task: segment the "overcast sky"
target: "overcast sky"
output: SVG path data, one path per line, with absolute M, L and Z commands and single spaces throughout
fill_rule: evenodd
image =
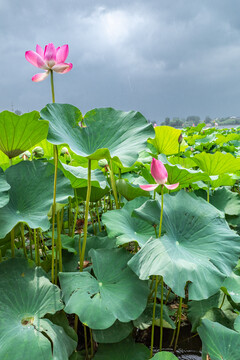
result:
M 148 119 L 160 123 L 166 117 L 184 117 L 191 115 L 218 117 L 240 115 L 240 0 L 120 0 L 116 1 L 112 0 L 0 0 L 0 58 L 1 66 L 0 97 L 0 111 L 18 109 L 24 112 L 41 109 L 51 100 L 50 77 L 38 84 L 31 81 L 32 75 L 42 71 L 25 61 L 25 50 L 35 50 L 37 43 L 43 47 L 52 41 L 57 47 L 69 43 L 69 54 L 67 62 L 73 62 L 73 68 L 69 73 L 62 75 L 55 73 L 55 84 L 56 102 L 74 104 L 84 113 L 93 108 L 110 106 L 122 110 L 138 110 Z

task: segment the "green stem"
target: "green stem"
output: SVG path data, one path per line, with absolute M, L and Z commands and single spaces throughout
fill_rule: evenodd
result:
M 161 187 L 161 210 L 160 217 L 159 232 L 159 236 L 158 236 L 160 239 L 161 235 L 162 224 L 163 216 L 163 184 Z
M 10 236 L 11 234 L 11 255 L 13 259 L 15 256 L 15 246 L 14 237 L 15 239 L 14 231 L 14 227 L 11 231 Z
M 68 214 L 68 236 L 70 237 L 72 232 L 71 232 L 72 216 L 72 204 L 71 197 L 69 197 L 69 201 Z
M 53 76 L 53 72 L 54 71 L 50 70 L 51 76 L 51 85 L 52 99 L 52 103 L 55 103 L 55 98 L 54 85 Z
M 29 231 L 29 235 L 30 245 L 30 256 L 32 261 L 33 259 L 33 254 L 32 250 L 33 244 L 32 233 L 32 229 L 31 231 L 30 227 L 28 227 Z
M 2 261 L 2 252 L 0 248 L 0 264 Z
M 52 214 L 52 264 L 51 279 L 53 284 L 54 282 L 54 259 L 55 237 L 54 239 L 55 233 L 54 235 L 55 229 L 55 221 L 56 203 L 56 193 L 57 177 L 58 159 L 58 150 L 57 145 L 55 145 L 53 146 L 54 154 L 54 164 L 55 168 L 54 173 L 54 182 L 53 195 Z
M 93 338 L 92 334 L 92 330 L 93 329 L 89 328 L 90 335 L 91 349 L 91 355 L 90 357 L 92 360 L 94 353 Z
M 167 296 L 166 294 L 165 305 L 166 305 L 170 294 L 171 292 L 171 287 L 168 291 Z
M 12 158 L 9 158 L 9 166 L 12 166 Z
M 152 325 L 151 338 L 151 342 L 150 357 L 152 357 L 153 353 L 154 336 L 154 324 L 155 320 L 156 304 L 157 292 L 158 280 L 158 276 L 156 276 L 155 281 L 155 290 L 154 299 L 153 308 Z
M 36 233 L 36 250 L 34 251 L 37 251 L 37 263 L 36 261 L 37 266 L 40 266 L 40 255 L 39 251 L 40 237 L 39 231 L 37 228 Z
M 86 355 L 86 359 L 88 359 L 88 351 L 87 336 L 87 332 L 86 325 L 83 324 L 84 329 L 84 333 L 85 347 Z
M 61 226 L 60 215 L 60 211 L 58 211 L 57 214 L 57 240 L 58 246 L 59 262 L 59 271 L 62 272 L 62 251 L 61 234 Z
M 93 217 L 92 210 L 89 211 L 92 225 L 94 235 L 96 235 L 96 231 L 94 223 L 94 218 Z
M 22 243 L 24 254 L 24 255 L 27 259 L 27 254 L 25 241 L 24 230 L 24 225 L 25 224 L 21 223 L 21 235 Z
M 37 265 L 38 259 L 37 244 L 36 233 L 36 229 L 33 229 L 34 246 L 35 252 L 35 262 Z
M 115 179 L 113 171 L 112 163 L 112 159 L 110 157 L 110 176 L 112 188 L 115 201 L 116 207 L 118 209 L 119 209 L 119 205 L 118 201 L 117 192 L 116 186 Z
M 226 296 L 226 294 L 224 294 L 223 299 L 219 308 L 220 309 L 221 309 L 224 303 Z
M 78 318 L 79 320 L 78 315 L 75 314 L 74 321 L 74 330 L 76 333 L 77 335 L 78 327 Z
M 76 203 L 75 214 L 73 227 L 72 232 L 72 238 L 74 237 L 75 231 L 77 220 L 78 215 L 79 211 L 79 207 L 77 193 L 76 189 L 74 189 L 75 199 Z
M 178 322 L 177 333 L 175 341 L 174 349 L 174 353 L 176 350 L 178 341 L 180 330 L 181 319 L 182 305 L 182 297 L 180 297 L 179 307 L 178 314 Z
M 91 161 L 92 160 L 88 159 L 88 185 L 86 199 L 85 211 L 84 228 L 84 235 L 82 247 L 81 251 L 80 262 L 80 270 L 82 273 L 83 269 L 83 264 L 85 253 L 87 237 L 88 216 L 91 191 Z
M 210 186 L 210 181 L 208 181 L 208 185 L 207 194 L 207 200 L 209 203 L 210 198 L 209 200 Z
M 162 347 L 163 335 L 163 277 L 161 275 L 161 301 L 160 318 L 160 343 L 159 350 L 162 351 Z
M 99 230 L 99 232 L 103 231 L 101 229 L 101 224 L 100 220 L 98 207 L 98 203 L 96 203 L 96 209 L 98 222 Z

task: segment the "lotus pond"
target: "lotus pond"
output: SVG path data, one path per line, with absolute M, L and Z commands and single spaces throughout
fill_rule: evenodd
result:
M 21 115 L 6 111 L 0 112 L 0 360 L 79 360 L 83 359 L 110 360 L 177 360 L 239 360 L 240 330 L 240 187 L 240 129 L 204 129 L 204 124 L 181 131 L 167 126 L 153 128 L 140 112 L 125 112 L 109 108 L 93 109 L 84 115 L 73 105 L 55 103 L 53 72 L 65 74 L 72 69 L 72 63 L 67 63 L 68 44 L 57 48 L 51 43 L 43 48 L 37 44 L 36 51 L 25 52 L 26 61 L 45 71 L 32 77 L 32 81 L 39 82 L 51 75 L 52 102 L 39 112 L 35 111 Z
M 204 124 L 181 131 L 167 126 L 154 127 L 138 112 L 125 112 L 108 108 L 93 109 L 83 116 L 79 109 L 69 104 L 51 103 L 41 110 L 19 115 L 6 111 L 0 113 L 0 346 L 0 359 L 71 360 L 85 359 L 144 360 L 151 358 L 158 360 L 188 359 L 239 360 L 240 332 L 240 196 L 239 192 L 240 164 L 240 129 L 204 129 Z M 180 350 L 185 342 L 192 355 L 184 358 Z M 196 352 L 192 345 L 197 338 L 199 348 Z

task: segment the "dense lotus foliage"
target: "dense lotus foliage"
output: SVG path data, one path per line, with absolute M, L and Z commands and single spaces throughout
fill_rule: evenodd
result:
M 239 360 L 240 330 L 240 186 L 240 129 L 206 129 L 202 123 L 194 128 L 179 130 L 166 126 L 153 128 L 140 112 L 125 112 L 109 108 L 92 109 L 83 115 L 79 109 L 69 104 L 51 103 L 41 110 L 19 115 L 6 111 L 0 112 L 0 359 L 71 360 L 87 359 L 176 360 L 179 334 L 186 324 L 191 323 L 193 336 L 198 333 L 202 343 L 202 358 L 214 360 Z M 44 62 L 48 58 L 39 47 L 36 53 L 30 51 L 31 63 L 49 72 Z M 65 47 L 57 50 L 56 65 L 47 63 L 53 67 L 65 62 L 69 50 Z M 171 332 L 171 344 L 161 344 L 158 334 L 167 329 Z M 138 333 L 148 334 L 148 342 L 139 341 Z M 43 59 L 40 65 L 36 60 Z

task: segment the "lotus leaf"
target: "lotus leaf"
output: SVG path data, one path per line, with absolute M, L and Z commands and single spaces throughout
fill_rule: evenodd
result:
M 221 212 L 213 206 L 197 196 L 180 190 L 174 197 L 168 194 L 164 195 L 164 200 L 163 223 L 167 233 L 159 239 L 150 239 L 134 257 L 129 261 L 129 265 L 136 274 L 142 279 L 146 279 L 152 275 L 159 275 L 163 276 L 165 282 L 178 296 L 185 297 L 185 284 L 189 281 L 188 290 L 189 299 L 198 300 L 205 299 L 216 293 L 223 283 L 225 278 L 230 275 L 238 260 L 240 249 L 239 237 L 230 229 Z M 134 212 L 144 219 L 150 219 L 149 210 L 153 204 L 152 212 L 155 221 L 160 218 L 160 203 L 156 206 L 153 201 L 148 201 L 140 208 Z
M 64 273 L 60 273 L 60 281 L 63 294 L 63 298 L 66 304 L 65 311 L 68 313 L 76 313 L 81 321 L 88 326 L 94 329 L 101 330 L 109 328 L 117 319 L 122 322 L 128 322 L 137 318 L 145 309 L 149 290 L 146 282 L 139 280 L 135 274 L 127 267 L 127 262 L 131 255 L 123 249 L 99 249 L 97 250 L 91 249 L 89 253 L 92 259 L 93 269 L 96 278 L 91 275 L 87 272 Z M 106 272 L 106 263 L 108 264 Z
M 82 115 L 79 109 L 71 105 L 65 104 L 48 104 L 41 112 L 41 118 L 47 120 L 49 124 L 48 141 L 56 145 L 67 143 L 73 152 L 81 156 L 90 159 L 97 160 L 105 158 L 109 159 L 110 157 L 114 160 L 125 166 L 132 166 L 137 159 L 140 151 L 145 150 L 147 139 L 154 136 L 154 131 L 152 125 L 148 124 L 146 120 L 140 113 L 132 111 L 128 112 L 118 111 L 111 108 L 103 108 L 91 110 L 84 117 L 84 121 L 87 127 L 80 127 L 79 123 L 82 119 Z

